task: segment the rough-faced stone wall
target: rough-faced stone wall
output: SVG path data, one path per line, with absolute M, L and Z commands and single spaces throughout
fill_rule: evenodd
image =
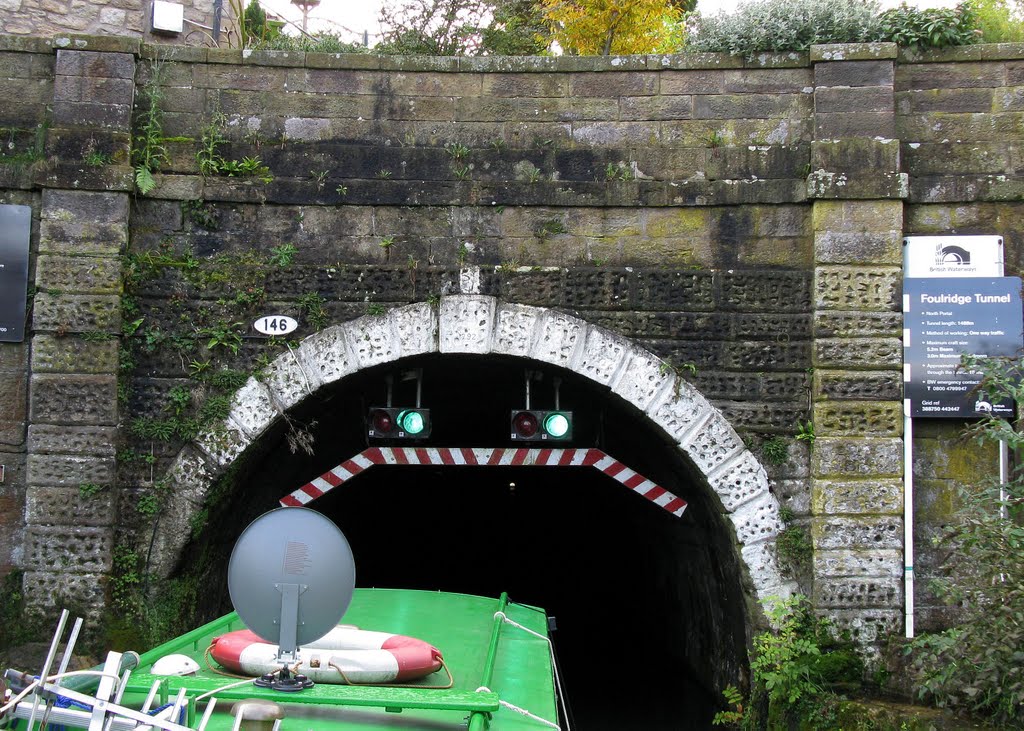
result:
M 1024 64 L 1017 46 L 980 46 L 936 52 L 897 67 L 896 88 L 898 134 L 911 181 L 905 216 L 907 235 L 1000 234 L 1005 238 L 1005 274 L 1019 276 L 1024 262 L 1024 228 L 1019 224 L 1024 211 L 1020 174 L 1022 141 Z M 918 420 L 915 424 L 915 533 L 919 628 L 926 630 L 948 625 L 953 611 L 934 596 L 930 584 L 950 550 L 935 542 L 957 506 L 959 490 L 999 476 L 995 453 L 961 437 L 966 423 L 953 420 Z
M 373 312 L 461 293 L 562 311 L 626 337 L 661 357 L 715 405 L 758 455 L 771 437 L 785 437 L 785 460 L 765 462 L 776 494 L 814 543 L 813 569 L 802 577 L 817 605 L 869 644 L 900 627 L 902 602 L 899 245 L 904 233 L 996 233 L 1008 238 L 1008 273 L 1016 273 L 1020 249 L 1015 229 L 1018 61 L 998 58 L 1009 50 L 983 47 L 969 63 L 898 57 L 894 46 L 816 47 L 810 55 L 765 56 L 749 62 L 722 56 L 591 59 L 408 59 L 144 46 L 126 39 L 80 38 L 54 54 L 45 43 L 5 40 L 8 86 L 24 109 L 7 120 L 17 150 L 35 150 L 33 119 L 50 123 L 31 165 L 1 165 L 4 202 L 31 202 L 40 220 L 32 346 L 0 347 L 0 368 L 32 396 L 29 414 L 16 388 L 1 404 L 0 424 L 12 424 L 11 464 L 28 452 L 28 488 L 6 483 L 0 496 L 26 517 L 0 524 L 12 543 L 0 561 L 32 569 L 40 607 L 54 603 L 53 586 L 89 586 L 97 599 L 114 545 L 147 516 L 139 510 L 188 437 L 153 438 L 131 424 L 163 419 L 209 357 L 247 373 L 260 365 L 267 343 L 237 323 L 269 310 L 292 315 L 303 324 L 296 337 Z M 130 196 L 129 119 L 159 87 L 164 159 L 152 193 Z M 218 162 L 256 160 L 270 179 L 199 173 L 198 154 L 216 134 Z M 923 471 L 942 481 L 945 446 L 930 450 Z M 814 422 L 815 441 L 793 439 L 799 422 Z M 132 360 L 117 359 L 123 318 Z M 127 260 L 131 298 L 121 299 L 122 267 Z M 952 425 L 923 433 L 941 445 Z M 87 501 L 86 479 L 102 491 Z M 270 264 L 290 249 L 287 267 Z
M 0 27 L 3 33 L 23 37 L 47 37 L 65 34 L 90 34 L 100 36 L 132 37 L 155 43 L 171 42 L 204 45 L 208 43 L 209 31 L 213 26 L 213 0 L 175 0 L 176 4 L 184 6 L 184 29 L 182 34 L 152 33 L 152 0 L 75 0 L 59 3 L 46 0 L 4 0 L 0 5 Z M 230 10 L 226 2 L 224 16 L 230 16 Z

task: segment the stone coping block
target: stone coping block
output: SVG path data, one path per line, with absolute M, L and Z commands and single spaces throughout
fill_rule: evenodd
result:
M 141 50 L 141 39 L 127 37 L 90 35 L 63 34 L 52 37 L 52 45 L 53 49 L 84 50 L 102 52 L 128 53 L 138 56 Z
M 898 58 L 898 44 L 887 42 L 873 42 L 871 43 L 825 44 L 811 45 L 809 55 L 811 63 L 835 61 L 856 61 L 890 59 Z
M 4 51 L 52 54 L 52 44 L 49 39 L 38 37 L 29 37 L 9 35 L 0 35 L 0 51 Z

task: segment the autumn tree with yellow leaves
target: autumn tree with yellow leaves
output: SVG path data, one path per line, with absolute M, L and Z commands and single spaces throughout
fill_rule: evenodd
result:
M 692 9 L 696 1 L 682 0 L 540 0 L 539 5 L 551 29 L 552 35 L 565 52 L 575 55 L 628 55 L 673 50 L 685 12 Z

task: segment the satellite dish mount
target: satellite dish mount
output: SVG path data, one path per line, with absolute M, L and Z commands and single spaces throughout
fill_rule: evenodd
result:
M 281 594 L 280 628 L 277 661 L 282 666 L 277 674 L 268 674 L 254 680 L 253 684 L 259 687 L 268 687 L 275 690 L 290 692 L 298 691 L 314 686 L 313 681 L 300 674 L 292 675 L 291 666 L 298 661 L 298 646 L 297 641 L 299 596 L 308 589 L 308 585 L 291 583 L 278 583 L 274 586 Z
M 228 569 L 228 586 L 232 604 L 247 627 L 261 638 L 278 646 L 276 661 L 282 667 L 277 673 L 267 674 L 253 681 L 254 685 L 286 692 L 297 692 L 314 685 L 305 675 L 293 674 L 292 668 L 300 662 L 299 647 L 320 638 L 336 625 L 348 608 L 355 586 L 355 568 L 350 546 L 341 531 L 328 519 L 318 512 L 302 508 L 280 508 L 260 516 L 243 531 L 232 552 Z

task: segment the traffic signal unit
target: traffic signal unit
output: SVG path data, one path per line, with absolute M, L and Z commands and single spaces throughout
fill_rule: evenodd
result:
M 431 429 L 430 410 L 421 408 L 372 407 L 369 411 L 367 422 L 367 437 L 375 439 L 424 439 L 430 435 Z
M 572 411 L 512 410 L 510 420 L 511 436 L 513 440 L 525 442 L 546 441 L 568 441 L 572 439 Z
M 368 438 L 376 440 L 421 440 L 430 436 L 432 426 L 429 408 L 371 407 L 367 413 L 366 432 Z M 510 412 L 510 439 L 520 442 L 566 442 L 572 439 L 573 415 L 571 411 L 559 410 L 539 410 L 521 409 Z

